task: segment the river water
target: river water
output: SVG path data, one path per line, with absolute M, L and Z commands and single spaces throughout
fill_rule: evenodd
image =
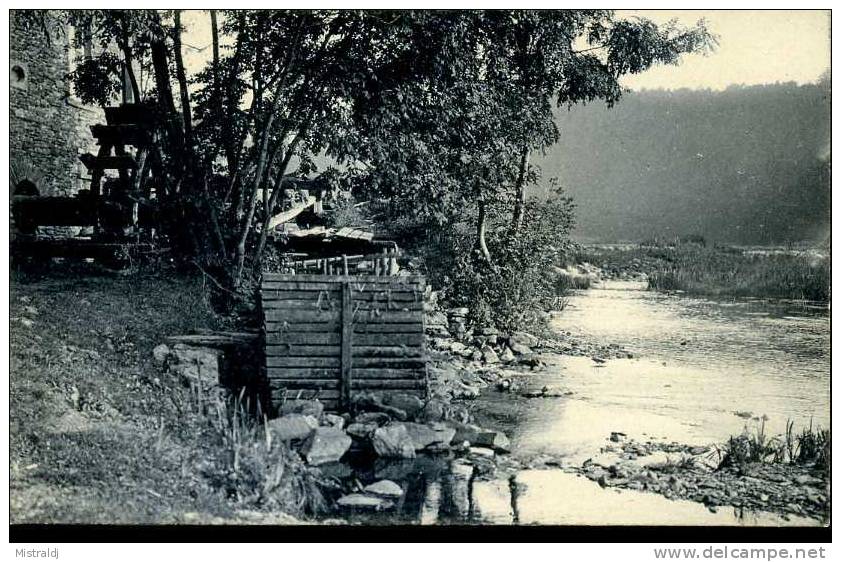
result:
M 624 432 L 630 439 L 674 441 L 694 445 L 719 443 L 747 428 L 755 429 L 763 422 L 768 435 L 784 432 L 787 419 L 796 425 L 829 426 L 830 358 L 829 316 L 826 309 L 801 303 L 771 303 L 758 300 L 712 300 L 649 292 L 642 283 L 609 282 L 571 296 L 565 310 L 553 319 L 553 328 L 560 333 L 600 343 L 620 345 L 633 353 L 632 359 L 613 359 L 601 364 L 588 357 L 546 356 L 548 368 L 538 373 L 511 374 L 521 386 L 539 388 L 545 385 L 571 393 L 561 398 L 528 398 L 487 389 L 472 407 L 481 425 L 503 430 L 511 437 L 513 455 L 524 459 L 544 455 L 561 458 L 564 464 L 578 464 L 599 452 L 612 432 Z M 368 522 L 547 524 L 618 525 L 804 525 L 815 521 L 721 507 L 715 514 L 699 503 L 670 500 L 656 494 L 603 488 L 585 478 L 559 470 L 525 470 L 506 480 L 480 481 L 459 461 L 422 458 L 397 466 L 385 462 L 363 479 L 392 478 L 408 491 L 397 510 Z

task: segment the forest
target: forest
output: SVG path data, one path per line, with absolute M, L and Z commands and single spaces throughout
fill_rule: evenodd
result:
M 697 90 L 629 92 L 612 110 L 596 103 L 557 112 L 560 139 L 539 162 L 545 179 L 557 176 L 576 203 L 578 219 L 577 236 L 591 242 L 639 241 L 695 234 L 717 242 L 750 245 L 771 245 L 803 242 L 822 245 L 829 237 L 830 190 L 829 131 L 830 93 L 828 76 L 816 84 L 783 83 L 754 86 L 732 86 L 723 91 Z

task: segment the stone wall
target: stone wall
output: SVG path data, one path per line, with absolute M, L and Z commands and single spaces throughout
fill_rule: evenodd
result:
M 104 114 L 101 109 L 82 105 L 70 95 L 71 85 L 65 76 L 69 69 L 68 34 L 53 32 L 49 42 L 39 27 L 29 28 L 12 10 L 10 26 L 10 177 L 12 191 L 23 179 L 34 183 L 41 195 L 71 194 L 82 188 L 87 188 L 88 173 L 78 160 L 79 153 L 96 152 L 95 142 L 90 133 L 89 124 L 104 123 Z

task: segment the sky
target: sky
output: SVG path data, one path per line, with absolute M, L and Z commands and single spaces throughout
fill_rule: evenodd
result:
M 639 75 L 627 77 L 623 80 L 624 85 L 634 90 L 649 89 L 705 88 L 720 90 L 735 84 L 751 85 L 791 81 L 802 83 L 814 82 L 830 67 L 830 11 L 773 11 L 767 10 L 699 11 L 620 11 L 616 15 L 627 17 L 641 16 L 662 24 L 673 18 L 689 27 L 702 18 L 706 20 L 708 29 L 718 36 L 719 46 L 711 55 L 687 55 L 679 66 L 659 66 Z
M 775 11 L 767 10 L 647 10 L 631 11 L 619 10 L 617 17 L 645 17 L 659 23 L 664 23 L 674 18 L 687 27 L 693 25 L 700 19 L 705 19 L 709 30 L 718 36 L 719 46 L 715 52 L 706 56 L 697 54 L 685 56 L 680 66 L 659 66 L 638 75 L 626 77 L 621 82 L 633 90 L 650 89 L 677 89 L 681 88 L 722 90 L 732 85 L 752 85 L 791 81 L 802 83 L 814 82 L 830 67 L 830 11 L 784 10 Z M 207 12 L 194 10 L 185 14 L 183 21 L 187 29 L 184 38 L 184 43 L 193 47 L 185 49 L 185 64 L 189 70 L 198 70 L 210 56 L 210 38 L 209 17 Z

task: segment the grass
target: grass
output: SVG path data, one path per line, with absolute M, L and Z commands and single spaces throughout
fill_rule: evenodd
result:
M 216 316 L 207 302 L 203 279 L 163 273 L 139 273 L 128 277 L 70 270 L 37 274 L 13 273 L 10 298 L 10 505 L 12 523 L 108 523 L 141 524 L 223 521 L 234 521 L 243 510 L 300 517 L 319 509 L 313 481 L 303 464 L 281 444 L 267 440 L 264 425 L 250 414 L 249 397 L 196 392 L 170 372 L 162 372 L 154 363 L 151 350 L 168 335 L 183 334 L 199 328 L 222 329 L 233 327 L 230 320 Z
M 726 246 L 714 246 L 688 241 L 653 241 L 645 245 L 601 250 L 591 249 L 580 252 L 577 258 L 580 263 L 585 261 L 599 265 L 609 273 L 627 270 L 647 273 L 649 289 L 663 291 L 679 291 L 696 295 L 739 297 L 757 297 L 828 302 L 830 295 L 830 258 L 807 252 L 750 252 Z
M 811 466 L 818 470 L 828 473 L 830 465 L 831 441 L 829 429 L 814 428 L 811 424 L 796 434 L 793 422 L 787 422 L 785 434 L 768 437 L 765 431 L 765 421 L 761 420 L 758 426 L 753 431 L 746 426 L 742 435 L 731 436 L 718 452 L 720 460 L 718 467 L 743 466 L 754 463 L 785 463 L 802 466 Z

